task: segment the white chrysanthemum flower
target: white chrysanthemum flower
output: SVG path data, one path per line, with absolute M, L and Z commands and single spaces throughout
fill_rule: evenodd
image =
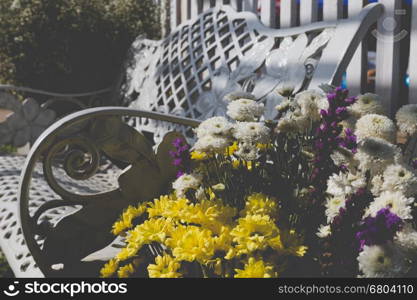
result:
M 228 105 L 227 110 L 227 115 L 233 119 L 237 121 L 244 121 L 249 122 L 254 121 L 263 115 L 265 109 L 263 103 L 259 103 L 253 100 L 247 99 L 240 99 L 233 101 Z
M 321 225 L 319 228 L 317 233 L 315 234 L 320 238 L 325 238 L 331 235 L 331 229 L 330 225 Z
M 359 188 L 363 188 L 366 184 L 366 180 L 364 176 L 360 174 L 355 175 L 351 173 L 345 173 L 341 172 L 338 174 L 334 174 L 328 179 L 327 184 L 327 193 L 328 193 L 336 197 L 346 197 L 357 192 Z
M 417 194 L 417 177 L 414 171 L 408 167 L 404 165 L 398 164 L 394 164 L 387 167 L 383 174 L 384 180 L 382 187 L 383 190 L 398 191 L 402 192 L 405 196 L 409 197 Z
M 311 130 L 313 120 L 311 119 L 309 115 L 304 114 L 301 112 L 301 108 L 297 105 L 294 109 L 294 110 L 287 112 L 287 114 L 282 118 L 280 120 L 278 124 L 278 131 L 281 127 L 285 129 L 285 123 L 287 123 L 287 130 L 291 128 L 291 127 L 295 127 L 294 128 L 293 132 L 304 133 L 310 130 Z
M 202 152 L 218 152 L 216 153 L 222 152 L 231 144 L 230 140 L 228 138 L 218 137 L 210 135 L 206 135 L 201 138 L 198 139 L 193 148 L 197 151 Z
M 326 208 L 325 215 L 326 213 L 327 221 L 328 223 L 332 223 L 333 219 L 337 216 L 339 215 L 340 208 L 345 208 L 346 201 L 344 197 L 336 196 L 338 197 L 334 197 L 328 198 L 328 199 L 325 206 Z
M 301 115 L 307 117 L 313 121 L 317 121 L 320 120 L 321 116 L 317 104 L 311 97 L 312 96 L 303 95 L 305 96 L 296 97 L 295 100 L 298 105 L 299 105 L 300 109 Z
M 378 212 L 379 211 L 384 208 L 389 208 L 391 212 L 395 214 L 404 220 L 408 219 L 412 219 L 412 211 L 411 206 L 414 202 L 414 198 L 407 198 L 400 192 L 385 191 L 380 194 L 380 196 L 375 198 L 365 213 L 365 217 L 371 215 L 369 216 L 375 217 Z
M 360 189 L 365 187 L 367 183 L 366 178 L 363 173 L 358 172 L 356 173 L 349 173 L 348 175 L 348 179 L 353 188 L 353 192 L 355 193 Z
M 347 174 L 341 172 L 338 174 L 334 174 L 330 176 L 327 182 L 327 193 L 328 193 L 334 196 L 345 196 L 351 193 L 352 191 L 352 187 L 351 187 L 347 178 Z
M 363 251 L 359 255 L 357 259 L 359 263 L 359 270 L 365 275 L 362 277 L 375 278 L 380 278 L 403 277 L 409 270 L 409 263 L 406 257 L 400 247 L 396 247 L 390 243 L 383 246 L 377 245 L 369 246 L 365 246 Z
M 315 90 L 308 90 L 303 92 L 299 93 L 295 96 L 295 100 L 301 107 L 301 103 L 303 103 L 311 109 L 315 106 L 316 110 L 314 113 L 315 115 L 312 119 L 317 118 L 317 114 L 319 119 L 320 117 L 320 110 L 327 110 L 329 106 L 327 98 L 325 94 L 319 91 Z M 312 102 L 316 105 L 312 106 L 310 102 Z
M 359 119 L 360 118 L 365 115 L 370 114 L 379 114 L 384 116 L 385 112 L 384 108 L 379 100 L 378 96 L 375 94 L 367 93 L 363 95 L 360 95 L 355 103 L 351 106 L 350 106 L 348 110 L 351 115 Z
M 319 101 L 321 99 L 327 99 L 326 95 L 322 92 L 317 90 L 311 89 L 299 93 L 295 96 L 295 100 L 297 100 L 303 98 L 307 98 L 315 102 Z
M 348 118 L 340 122 L 339 125 L 343 127 L 343 129 L 341 135 L 343 136 L 345 135 L 345 131 L 346 129 L 350 129 L 354 131 L 354 130 L 356 126 L 357 119 L 351 116 L 348 117 Z
M 299 131 L 298 125 L 296 120 L 293 118 L 285 116 L 285 117 L 279 119 L 278 122 L 276 129 L 278 131 L 282 133 L 295 133 Z
M 185 193 L 189 190 L 192 189 L 196 190 L 200 187 L 202 179 L 202 175 L 195 173 L 191 174 L 185 174 L 179 177 L 174 181 L 172 185 L 174 190 L 175 190 L 178 197 L 185 197 Z
M 241 159 L 247 161 L 251 161 L 256 160 L 259 156 L 259 150 L 256 146 L 256 144 L 253 144 L 249 142 L 242 142 L 238 144 L 238 149 L 234 154 L 240 158 Z
M 319 98 L 315 98 L 315 100 L 314 100 L 318 108 L 319 112 L 322 110 L 328 110 L 329 106 L 329 103 L 327 98 L 324 94 L 324 96 Z
M 328 107 L 327 99 L 324 94 L 318 92 L 313 90 L 302 92 L 296 95 L 293 101 L 286 100 L 275 108 L 279 111 L 287 111 L 285 115 L 278 120 L 277 131 L 285 133 L 304 133 L 307 131 L 311 130 L 312 123 L 321 120 L 320 110 Z
M 207 198 L 204 188 L 200 186 L 196 191 L 195 194 L 195 198 L 199 201 L 207 200 Z
M 258 122 L 239 122 L 235 125 L 234 136 L 238 141 L 248 142 L 254 144 L 259 143 L 263 143 L 265 144 L 269 142 L 270 138 L 270 129 L 262 123 Z
M 335 150 L 330 156 L 336 166 L 342 166 L 342 165 L 348 168 L 349 170 L 354 171 L 356 168 L 358 164 L 355 160 L 353 156 L 353 154 L 343 151 Z
M 253 94 L 246 92 L 241 91 L 239 92 L 233 92 L 225 95 L 224 98 L 225 101 L 230 102 L 240 99 L 243 99 L 256 100 L 256 98 Z
M 396 118 L 397 124 L 401 133 L 411 135 L 413 135 L 417 133 L 417 104 L 408 104 L 410 105 L 405 105 L 400 108 L 397 112 L 396 114 Z
M 198 138 L 202 138 L 208 136 L 222 137 L 225 138 L 229 137 L 233 128 L 233 126 L 226 118 L 222 117 L 213 117 L 204 121 L 197 127 L 195 131 Z
M 307 115 L 300 115 L 295 118 L 295 121 L 297 126 L 298 132 L 303 134 L 310 131 L 312 127 L 312 122 L 313 120 Z
M 284 85 L 282 86 L 275 91 L 280 95 L 284 97 L 288 97 L 291 96 L 295 88 L 293 85 Z
M 359 168 L 363 171 L 370 170 L 373 175 L 381 174 L 385 170 L 387 166 L 391 164 L 401 162 L 402 156 L 400 149 L 396 146 L 392 144 L 381 138 L 370 137 L 365 139 L 364 139 L 359 143 L 358 152 L 354 155 L 354 159 L 358 162 Z
M 395 243 L 397 244 L 403 248 L 407 251 L 413 252 L 417 252 L 417 231 L 410 225 L 412 224 L 406 224 L 401 231 L 398 231 L 394 239 Z
M 391 143 L 396 143 L 396 138 L 397 130 L 395 125 L 393 121 L 387 117 L 382 115 L 374 114 L 369 114 L 360 118 L 356 123 L 356 127 L 355 134 L 359 141 L 369 137 L 375 137 L 383 139 Z
M 370 189 L 373 196 L 377 197 L 382 193 L 383 189 L 382 187 L 384 182 L 382 173 L 378 175 L 374 176 L 371 181 L 371 189 Z
M 282 101 L 282 102 L 275 107 L 276 110 L 280 112 L 282 112 L 288 110 L 290 108 L 292 101 L 287 99 L 287 100 Z

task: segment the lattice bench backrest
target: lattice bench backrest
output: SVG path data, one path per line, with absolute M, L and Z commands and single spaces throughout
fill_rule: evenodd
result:
M 357 46 L 371 24 L 375 22 L 379 14 L 380 7 L 370 4 L 360 15 L 354 18 L 335 22 L 319 22 L 296 28 L 278 30 L 265 27 L 254 14 L 247 12 L 237 12 L 228 6 L 214 8 L 183 24 L 164 40 L 159 42 L 139 39 L 133 45 L 124 83 L 122 89 L 125 103 L 135 108 L 167 113 L 200 119 L 205 119 L 215 115 L 225 115 L 226 105 L 223 97 L 228 93 L 245 89 L 253 93 L 271 108 L 281 100 L 275 89 L 289 85 L 294 86 L 296 90 L 315 88 L 322 83 L 339 84 L 343 73 Z M 156 138 L 172 128 L 146 120 L 137 120 L 137 129 L 155 132 Z

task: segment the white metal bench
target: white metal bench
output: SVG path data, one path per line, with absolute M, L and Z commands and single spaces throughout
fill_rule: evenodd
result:
M 123 207 L 137 202 L 139 198 L 153 197 L 157 189 L 149 182 L 149 178 L 158 178 L 160 187 L 167 183 L 172 172 L 167 161 L 163 161 L 163 152 L 168 152 L 169 142 L 163 142 L 156 157 L 151 152 L 152 147 L 139 132 L 151 133 L 155 143 L 159 144 L 167 132 L 177 130 L 190 137 L 190 128 L 198 124 L 198 120 L 225 113 L 224 95 L 229 92 L 250 91 L 270 108 L 281 101 L 275 89 L 291 85 L 297 90 L 316 87 L 323 83 L 338 85 L 349 62 L 364 35 L 382 13 L 382 5 L 368 5 L 356 18 L 332 22 L 319 22 L 297 28 L 276 30 L 264 27 L 253 13 L 237 13 L 228 6 L 216 7 L 183 24 L 162 41 L 137 40 L 133 45 L 121 91 L 124 107 L 112 107 L 88 109 L 63 118 L 46 130 L 33 146 L 24 166 L 22 158 L 10 157 L 0 158 L 0 244 L 16 276 L 94 276 L 95 264 L 80 263 L 80 259 L 110 243 L 109 220 L 115 219 Z M 107 219 L 98 217 L 106 214 Z M 160 166 L 156 170 L 152 164 Z

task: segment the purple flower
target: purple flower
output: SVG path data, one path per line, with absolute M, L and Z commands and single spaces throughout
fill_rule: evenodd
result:
M 330 126 L 333 128 L 337 128 L 338 126 L 338 122 L 334 121 L 332 122 L 331 122 Z
M 329 108 L 326 110 L 322 109 L 320 112 L 322 119 L 320 125 L 315 129 L 314 148 L 315 155 L 314 166 L 318 171 L 313 171 L 311 175 L 312 185 L 319 187 L 315 197 L 320 198 L 320 193 L 324 193 L 326 189 L 328 177 L 332 174 L 340 171 L 340 167 L 336 166 L 331 158 L 331 155 L 340 145 L 352 151 L 356 151 L 356 137 L 350 132 L 346 137 L 341 137 L 342 129 L 340 122 L 348 117 L 347 111 L 347 107 L 356 100 L 353 98 L 346 100 L 348 94 L 348 90 L 339 87 L 332 92 L 327 94 L 327 98 L 329 103 Z
M 391 212 L 388 208 L 383 208 L 377 212 L 376 218 L 369 216 L 363 220 L 361 231 L 356 233 L 356 238 L 359 244 L 359 250 L 362 251 L 364 246 L 378 245 L 386 243 L 388 241 L 392 241 L 394 236 L 397 231 L 401 229 L 403 223 L 402 219 L 395 214 Z
M 169 155 L 173 158 L 174 158 L 178 156 L 178 152 L 174 151 L 169 151 Z
M 319 150 L 323 149 L 324 148 L 324 144 L 323 141 L 319 140 L 318 139 L 315 143 L 315 148 Z
M 179 148 L 180 148 L 183 143 L 183 140 L 180 138 L 176 138 L 172 143 L 174 147 Z
M 347 172 L 348 170 L 347 166 L 343 164 L 339 166 L 342 172 Z
M 349 97 L 345 99 L 345 103 L 348 105 L 350 105 L 354 104 L 357 100 L 357 98 L 355 97 Z
M 181 158 L 177 158 L 173 160 L 173 165 L 177 166 L 181 166 L 183 160 Z
M 181 176 L 183 174 L 189 169 L 190 165 L 190 155 L 189 151 L 190 147 L 183 138 L 176 138 L 171 144 L 175 147 L 176 151 L 169 151 L 169 155 L 173 158 L 172 164 L 177 167 L 178 167 L 179 171 L 177 175 L 177 177 Z
M 327 94 L 327 98 L 329 103 L 335 101 L 337 97 L 337 94 L 333 92 L 334 93 L 329 93 Z
M 338 107 L 336 110 L 336 115 L 342 115 L 346 113 L 347 112 L 347 108 L 345 107 Z
M 347 128 L 345 131 L 345 134 L 348 136 L 353 136 L 354 134 L 352 129 L 351 128 Z M 355 138 L 356 140 L 356 137 Z
M 352 151 L 352 153 L 356 153 L 357 151 L 357 139 L 356 135 L 354 135 L 353 131 L 349 128 L 345 130 L 345 137 L 340 139 L 339 144 L 339 146 L 341 146 Z
M 178 148 L 179 152 L 185 152 L 185 151 L 189 150 L 190 146 L 189 148 L 189 145 L 185 144 L 186 145 L 181 146 Z

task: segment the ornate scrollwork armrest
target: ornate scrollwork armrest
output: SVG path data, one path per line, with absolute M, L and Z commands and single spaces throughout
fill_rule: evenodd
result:
M 113 238 L 110 233 L 112 225 L 124 208 L 156 197 L 166 189 L 178 170 L 170 161 L 169 152 L 174 150 L 172 143 L 174 139 L 184 136 L 180 133 L 198 125 L 199 121 L 191 119 L 152 112 L 118 107 L 104 107 L 84 110 L 63 118 L 47 129 L 34 144 L 28 157 L 22 174 L 19 191 L 20 217 L 23 233 L 30 251 L 45 276 L 70 275 L 86 276 L 85 267 L 80 259 L 106 246 Z M 144 135 L 124 122 L 125 117 L 131 118 L 141 118 L 174 124 L 177 128 L 176 132 L 167 133 L 155 152 L 152 142 Z M 34 171 L 42 165 L 41 176 L 45 187 L 54 197 L 53 201 L 40 202 L 39 195 L 30 195 L 30 187 Z M 65 267 L 58 272 L 51 267 L 62 263 Z M 31 196 L 38 199 L 34 201 Z
M 115 88 L 109 88 L 92 92 L 67 94 L 50 92 L 24 87 L 20 87 L 0 84 L 0 145 L 9 144 L 15 147 L 21 147 L 29 143 L 32 145 L 45 129 L 49 127 L 57 118 L 74 111 L 98 106 L 109 105 L 110 92 L 111 94 Z M 11 91 L 21 93 L 26 96 L 30 95 L 30 97 L 26 97 L 24 101 L 20 101 L 15 95 L 6 91 Z M 106 99 L 104 102 L 98 99 Z

